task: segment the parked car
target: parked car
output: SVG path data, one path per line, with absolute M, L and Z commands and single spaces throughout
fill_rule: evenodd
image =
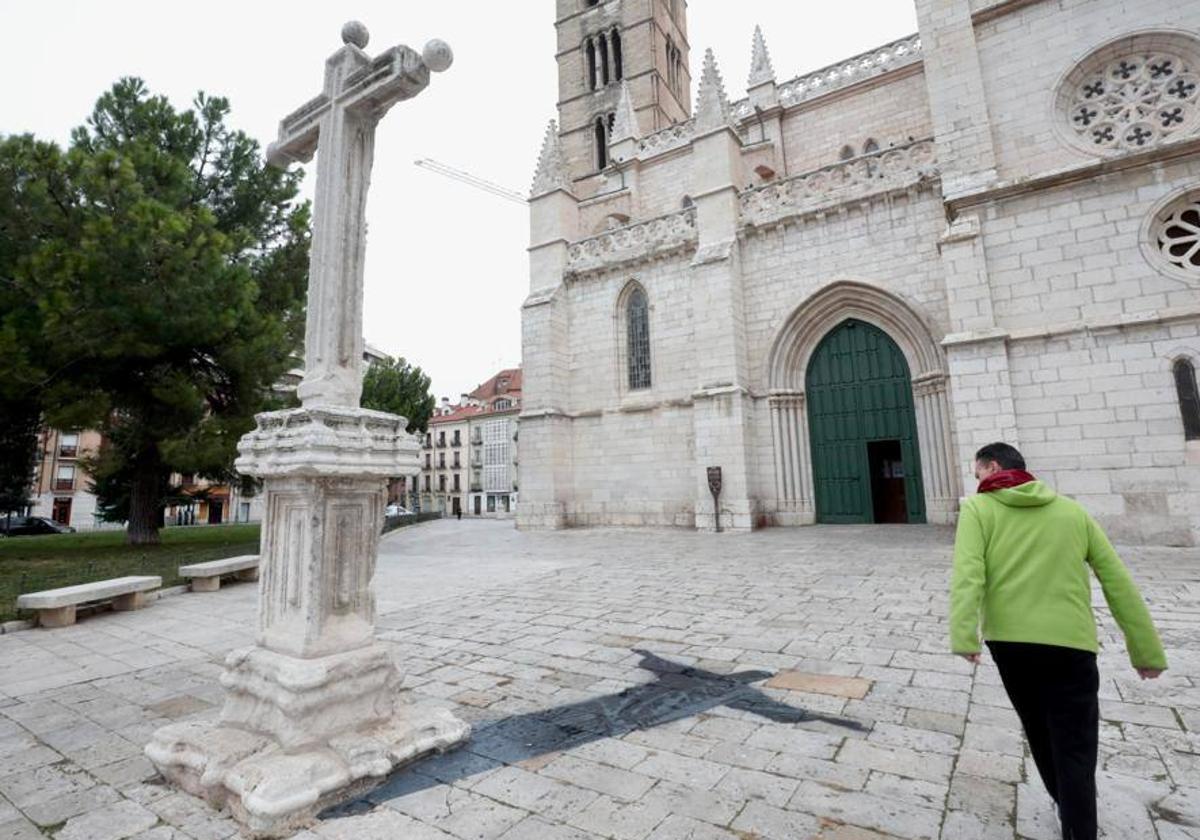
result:
M 397 504 L 390 504 L 385 509 L 385 516 L 389 517 L 409 514 L 411 512 L 402 506 Z
M 0 536 L 27 536 L 66 533 L 73 533 L 76 529 L 63 525 L 45 517 L 12 517 L 2 516 L 0 520 Z

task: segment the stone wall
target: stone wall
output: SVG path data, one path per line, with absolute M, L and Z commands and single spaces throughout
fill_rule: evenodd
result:
M 1065 117 L 1056 110 L 1055 87 L 1076 63 L 1096 48 L 1124 35 L 1153 29 L 1200 31 L 1200 4 L 1160 0 L 1117 2 L 1110 0 L 1065 0 L 1027 4 L 1018 10 L 986 20 L 975 29 L 999 178 L 1017 180 L 1093 159 L 1064 142 L 1059 132 Z

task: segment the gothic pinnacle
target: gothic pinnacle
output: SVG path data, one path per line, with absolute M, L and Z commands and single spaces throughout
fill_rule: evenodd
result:
M 760 26 L 756 26 L 754 31 L 751 67 L 748 82 L 748 87 L 755 87 L 761 84 L 774 81 L 776 77 L 764 37 Z
M 723 82 L 711 48 L 706 50 L 695 112 L 696 127 L 698 131 L 710 130 L 730 123 L 730 105 L 724 89 Z
M 637 139 L 641 136 L 636 113 L 632 100 L 628 81 L 622 81 L 610 143 L 615 143 L 629 139 Z
M 570 190 L 556 121 L 551 119 L 548 124 L 531 189 L 531 198 L 551 192 L 557 189 Z

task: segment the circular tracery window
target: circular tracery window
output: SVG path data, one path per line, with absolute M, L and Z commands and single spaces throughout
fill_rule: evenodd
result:
M 1144 149 L 1173 137 L 1186 135 L 1195 130 L 1200 119 L 1200 45 L 1192 38 L 1175 33 L 1136 35 L 1099 49 L 1083 60 L 1065 79 L 1059 94 L 1060 109 L 1064 110 L 1070 136 L 1076 144 L 1094 153 L 1109 153 Z
M 1180 201 L 1174 202 L 1156 217 L 1154 225 L 1155 241 L 1161 258 L 1176 269 L 1200 278 L 1200 194 L 1193 194 Z

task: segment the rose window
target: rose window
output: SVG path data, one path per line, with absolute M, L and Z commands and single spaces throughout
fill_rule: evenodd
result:
M 1193 195 L 1169 206 L 1156 218 L 1153 232 L 1160 258 L 1176 269 L 1200 278 L 1200 195 Z
M 1068 75 L 1059 91 L 1058 100 L 1070 139 L 1077 145 L 1094 153 L 1109 153 L 1147 149 L 1161 142 L 1193 133 L 1200 122 L 1200 45 L 1192 38 L 1176 33 L 1159 33 L 1126 37 L 1092 53 Z

